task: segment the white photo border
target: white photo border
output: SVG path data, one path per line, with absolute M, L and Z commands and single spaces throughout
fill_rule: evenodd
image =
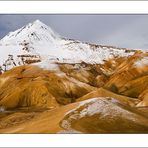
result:
M 0 1 L 0 14 L 139 14 L 143 15 L 144 14 L 148 14 L 148 1 Z M 63 134 L 7 134 L 0 134 L 0 146 L 3 147 L 148 147 L 148 134 Z

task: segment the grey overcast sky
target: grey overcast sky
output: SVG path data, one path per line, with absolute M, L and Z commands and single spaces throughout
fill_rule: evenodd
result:
M 117 46 L 120 47 L 148 49 L 148 15 L 98 15 L 100 14 L 94 15 L 53 15 L 47 14 L 49 15 L 0 15 L 0 38 L 1 38 L 11 31 L 14 31 L 19 28 L 25 25 L 38 19 L 44 23 L 49 26 L 55 31 L 62 36 L 73 39 L 77 39 L 83 41 L 100 44 Z

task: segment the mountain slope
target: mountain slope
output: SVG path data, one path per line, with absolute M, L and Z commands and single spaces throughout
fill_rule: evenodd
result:
M 105 88 L 120 94 L 127 96 L 133 97 L 137 97 L 147 88 L 148 84 L 148 53 L 138 52 L 132 56 L 130 57 L 121 64 L 118 67 L 115 71 L 113 75 L 110 77 L 109 81 L 105 84 Z
M 148 118 L 142 114 L 136 109 L 134 108 L 130 108 L 127 106 L 123 105 L 120 101 L 113 98 L 107 97 L 98 97 L 96 98 L 91 98 L 87 100 L 80 102 L 80 103 L 77 107 L 66 113 L 60 125 L 66 130 L 75 130 L 84 133 L 140 133 L 140 132 L 144 133 L 148 131 Z
M 130 55 L 133 55 L 135 51 L 134 50 L 130 50 L 123 48 L 118 48 L 109 46 L 93 45 L 95 44 L 83 43 L 79 41 L 67 39 L 62 37 L 56 33 L 49 27 L 38 20 L 36 22 L 30 23 L 22 28 L 10 33 L 2 39 L 0 41 L 0 56 L 1 54 L 0 63 L 1 69 L 4 71 L 8 70 L 16 66 L 34 63 L 46 60 L 63 63 L 79 63 L 83 61 L 87 63 L 91 63 L 91 64 L 95 63 L 100 64 L 104 63 L 104 60 L 113 59 L 111 58 L 120 57 L 126 57 Z

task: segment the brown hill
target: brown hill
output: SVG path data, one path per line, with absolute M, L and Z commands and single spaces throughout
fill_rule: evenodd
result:
M 11 112 L 5 112 L 5 116 L 0 114 L 0 133 L 148 133 L 148 121 L 147 110 L 140 110 L 134 107 L 130 107 L 117 100 L 113 98 L 107 97 L 98 97 L 96 98 L 91 98 L 87 100 L 79 102 L 68 104 L 60 107 L 47 110 L 43 109 L 37 110 L 32 108 L 16 110 Z
M 148 82 L 148 76 L 147 78 L 148 72 L 148 64 L 147 66 L 148 61 L 147 56 L 148 58 L 148 53 L 141 53 L 137 52 L 136 54 L 130 57 L 121 64 L 119 66 L 115 71 L 113 75 L 109 78 L 109 81 L 105 84 L 105 88 L 110 90 L 116 93 L 131 97 L 135 97 L 137 98 L 146 88 L 147 90 Z
M 5 115 L 2 116 L 1 112 L 0 115 L 0 133 L 57 133 L 64 130 L 61 126 L 60 128 L 60 122 L 63 118 L 67 111 L 71 110 L 79 104 L 77 103 L 74 103 L 70 104 L 56 108 L 55 108 L 48 110 L 42 109 L 42 110 L 30 108 L 26 109 L 27 108 L 14 111 L 6 112 L 5 111 Z
M 66 114 L 64 118 L 61 122 L 61 127 L 62 127 L 66 130 L 70 131 L 75 130 L 84 133 L 147 133 L 148 131 L 148 119 L 145 115 L 140 113 L 137 109 L 123 105 L 120 101 L 113 98 L 105 97 L 107 98 L 98 97 L 97 98 L 93 98 L 85 101 L 80 102 L 80 105 Z
M 148 78 L 147 53 L 137 52 L 136 54 L 127 58 L 118 58 L 118 57 L 104 61 L 104 64 L 88 64 L 84 62 L 78 63 L 49 63 L 46 68 L 39 64 L 19 66 L 8 71 L 0 75 L 0 133 L 148 133 L 148 90 Z
M 139 104 L 137 104 L 138 107 L 147 106 L 148 106 L 148 89 L 146 89 L 146 90 L 142 92 L 139 96 L 139 99 L 142 100 Z
M 74 102 L 75 99 L 80 97 L 95 89 L 94 87 L 67 76 L 63 73 L 62 72 L 58 73 L 48 70 L 44 70 L 36 66 L 30 66 L 32 65 L 24 66 L 17 67 L 7 72 L 0 76 L 0 106 L 6 109 L 22 107 L 36 106 L 48 108 L 51 108 L 59 106 L 59 104 L 64 105 L 62 104 L 67 104 L 73 102 Z
M 106 97 L 111 97 L 116 99 L 120 101 L 124 104 L 130 106 L 134 106 L 140 102 L 140 100 L 135 98 L 132 98 L 120 95 L 117 94 L 102 88 L 100 88 L 87 94 L 83 96 L 76 100 L 78 101 L 82 101 L 86 100 L 90 98 L 103 97 L 101 98 Z

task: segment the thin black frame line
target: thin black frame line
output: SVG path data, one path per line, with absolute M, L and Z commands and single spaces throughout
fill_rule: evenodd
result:
M 0 15 L 148 15 L 148 13 L 0 13 Z
M 57 1 L 69 1 L 67 2 L 74 1 L 140 1 L 138 2 L 143 1 L 148 1 L 148 0 L 30 0 L 33 1 L 54 1 L 52 2 Z M 1 1 L 31 1 L 29 0 L 0 0 Z

